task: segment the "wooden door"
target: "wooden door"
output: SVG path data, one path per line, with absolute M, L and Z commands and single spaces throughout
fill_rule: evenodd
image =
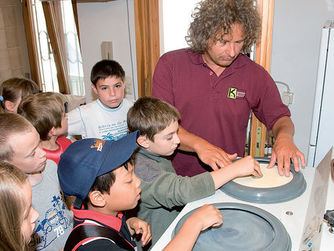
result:
M 255 62 L 259 64 L 265 68 L 270 73 L 271 54 L 272 34 L 273 13 L 274 7 L 274 0 L 257 0 L 258 9 L 262 18 L 262 26 L 261 39 L 259 44 L 257 44 L 255 52 Z M 263 157 L 264 155 L 264 151 L 267 132 L 265 125 L 263 124 L 252 114 L 251 132 L 250 143 L 250 156 Z
M 150 96 L 152 91 L 152 79 L 154 71 L 155 66 L 160 56 L 159 22 L 159 0 L 135 0 L 134 4 L 135 12 L 135 20 L 136 42 L 137 69 L 138 85 L 138 97 L 146 96 Z

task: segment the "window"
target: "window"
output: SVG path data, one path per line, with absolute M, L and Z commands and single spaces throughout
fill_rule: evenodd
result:
M 37 49 L 37 56 L 38 64 L 40 75 L 40 81 L 41 87 L 43 91 L 52 91 L 59 92 L 59 88 L 57 78 L 57 71 L 49 38 L 46 26 L 44 13 L 41 2 L 34 0 L 32 3 L 33 16 L 34 20 L 34 38 L 36 43 Z
M 83 73 L 82 60 L 77 31 L 76 25 L 73 11 L 71 1 L 61 1 L 62 16 L 63 18 L 64 29 L 66 49 L 66 56 L 68 68 L 70 87 L 71 93 L 75 95 L 84 95 L 85 93 Z
M 30 59 L 31 71 L 33 80 L 40 84 L 43 91 L 50 91 L 66 93 L 70 93 L 76 95 L 85 95 L 85 90 L 84 86 L 82 61 L 76 24 L 71 1 L 67 0 L 58 1 L 22 0 L 24 16 L 26 25 L 26 32 L 28 45 L 29 57 L 34 57 L 34 59 Z

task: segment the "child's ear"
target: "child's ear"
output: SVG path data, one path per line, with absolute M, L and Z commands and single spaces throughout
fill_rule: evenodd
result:
M 95 85 L 93 84 L 91 84 L 91 87 L 94 92 L 94 93 L 98 95 L 98 93 Z
M 55 127 L 52 127 L 50 131 L 49 132 L 49 136 L 58 136 L 56 135 L 56 131 Z
M 149 146 L 149 139 L 144 135 L 140 135 L 137 139 L 137 143 L 141 146 L 145 148 L 148 148 Z
M 7 100 L 5 102 L 4 100 L 5 109 L 10 112 L 14 112 L 15 107 L 15 103 L 11 101 Z
M 90 192 L 88 196 L 91 204 L 93 205 L 91 206 L 98 207 L 104 207 L 106 203 L 106 202 L 103 195 L 100 191 L 94 191 Z

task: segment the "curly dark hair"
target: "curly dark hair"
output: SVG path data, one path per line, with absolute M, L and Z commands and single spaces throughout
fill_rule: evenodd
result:
M 190 25 L 187 36 L 185 38 L 188 44 L 193 51 L 199 53 L 204 53 L 208 48 L 208 41 L 211 37 L 215 43 L 224 34 L 228 34 L 230 32 L 232 24 L 237 23 L 242 24 L 245 38 L 243 47 L 241 51 L 242 53 L 246 53 L 250 52 L 251 47 L 257 40 L 260 33 L 261 23 L 260 17 L 253 0 L 204 0 L 196 6 L 192 15 L 193 21 Z M 221 34 L 222 30 L 223 34 Z

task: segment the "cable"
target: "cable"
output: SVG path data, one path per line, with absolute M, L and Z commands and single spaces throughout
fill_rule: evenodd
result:
M 293 95 L 294 95 L 292 91 L 290 89 L 289 85 L 284 82 L 280 81 L 275 81 L 276 84 L 280 84 L 285 86 L 288 89 L 281 94 L 281 98 L 284 104 L 288 106 L 291 104 L 292 104 L 293 100 Z
M 280 84 L 285 86 L 286 87 L 288 92 L 290 93 L 290 90 L 289 85 L 284 82 L 280 81 L 274 81 L 276 84 Z

